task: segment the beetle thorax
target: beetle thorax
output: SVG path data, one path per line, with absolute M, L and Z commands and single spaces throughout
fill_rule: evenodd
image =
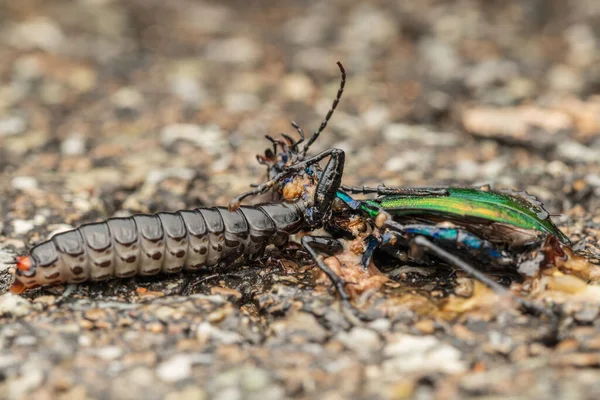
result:
M 306 173 L 295 175 L 287 181 L 283 187 L 282 192 L 283 200 L 293 202 L 302 199 L 306 206 L 312 206 L 314 202 L 315 191 L 317 183 L 313 176 Z

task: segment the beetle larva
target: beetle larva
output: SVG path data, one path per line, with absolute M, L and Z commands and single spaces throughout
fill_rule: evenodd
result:
M 146 276 L 161 273 L 174 273 L 184 270 L 198 270 L 204 267 L 212 267 L 232 261 L 241 256 L 254 257 L 260 254 L 269 243 L 278 246 L 285 244 L 289 235 L 301 229 L 304 223 L 303 212 L 292 203 L 273 203 L 254 206 L 243 206 L 235 211 L 229 211 L 224 207 L 202 208 L 158 213 L 154 215 L 137 214 L 126 218 L 112 218 L 102 222 L 86 224 L 72 230 L 58 234 L 32 248 L 29 255 L 17 257 L 16 280 L 11 290 L 17 293 L 38 286 L 60 283 L 76 283 L 91 280 L 97 281 L 115 277 L 123 278 L 138 275 Z

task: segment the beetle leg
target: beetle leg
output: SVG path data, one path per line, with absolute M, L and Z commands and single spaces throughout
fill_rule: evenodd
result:
M 293 127 L 294 127 L 298 133 L 300 137 L 300 139 L 295 143 L 294 150 L 297 151 L 298 149 L 298 145 L 302 143 L 305 139 L 305 135 L 303 130 L 295 121 L 291 121 L 292 128 Z
M 341 299 L 343 307 L 350 311 L 351 315 L 359 320 L 366 320 L 367 318 L 351 304 L 350 297 L 345 289 L 346 282 L 329 267 L 325 264 L 323 255 L 318 253 L 317 249 L 324 253 L 332 255 L 337 254 L 343 251 L 342 243 L 335 239 L 326 237 L 310 236 L 302 236 L 301 243 L 316 264 L 327 276 L 332 282 Z M 356 321 L 349 321 L 354 323 Z
M 363 253 L 361 257 L 361 265 L 364 271 L 367 271 L 369 265 L 374 252 L 380 245 L 381 243 L 385 243 L 385 238 L 381 241 L 373 235 L 369 235 L 365 240 L 366 245 Z
M 503 267 L 514 263 L 513 257 L 505 251 L 502 250 L 492 243 L 460 227 L 445 227 L 437 225 L 417 224 L 410 224 L 401 226 L 401 231 L 409 237 L 423 236 L 438 244 L 448 244 L 453 246 L 457 246 L 474 257 L 486 261 L 494 266 Z
M 510 297 L 523 307 L 526 311 L 535 315 L 546 315 L 552 319 L 556 319 L 557 315 L 547 308 L 513 294 L 510 290 L 504 287 L 471 265 L 427 239 L 423 236 L 419 235 L 412 239 L 412 243 L 432 253 L 450 265 L 460 269 L 466 272 L 488 286 L 497 293 L 501 295 Z
M 376 187 L 360 186 L 355 186 L 341 185 L 340 188 L 348 193 L 357 194 L 377 194 L 378 196 L 387 195 L 425 196 L 448 196 L 449 194 L 446 188 L 435 188 L 403 187 L 388 187 L 383 184 Z
M 75 291 L 77 288 L 77 284 L 71 283 L 66 286 L 66 287 L 62 294 L 57 298 L 54 304 L 57 305 L 63 302 L 69 298 Z
M 350 302 L 350 296 L 346 293 L 345 288 L 346 282 L 325 264 L 323 260 L 323 256 L 317 252 L 316 248 L 329 255 L 333 255 L 338 254 L 343 251 L 342 245 L 338 240 L 326 237 L 308 236 L 302 236 L 301 242 L 302 246 L 306 249 L 311 256 L 313 260 L 317 265 L 329 278 L 338 292 L 343 302 Z
M 463 260 L 434 243 L 421 234 L 409 239 L 410 244 L 414 244 L 419 248 L 424 249 L 432 253 L 445 262 L 454 267 L 462 270 L 485 284 L 497 293 L 501 295 L 507 296 L 515 301 L 528 312 L 534 315 L 545 315 L 556 322 L 558 315 L 552 310 L 525 299 L 517 295 L 513 294 L 510 290 L 499 284 L 485 274 Z M 400 239 L 407 240 L 404 236 L 407 227 L 393 220 L 390 214 L 381 209 L 380 212 L 386 216 L 382 224 L 379 228 L 387 228 L 388 233 L 396 236 Z

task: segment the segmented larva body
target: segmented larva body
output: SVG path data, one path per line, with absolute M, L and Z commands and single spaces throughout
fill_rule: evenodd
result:
M 62 283 L 76 283 L 92 280 L 96 281 L 114 277 L 124 278 L 139 275 L 149 276 L 161 273 L 174 273 L 184 270 L 197 270 L 233 260 L 241 256 L 253 257 L 262 253 L 268 244 L 280 246 L 286 243 L 290 234 L 298 232 L 304 223 L 302 210 L 292 203 L 273 203 L 254 206 L 243 206 L 235 211 L 229 211 L 224 207 L 202 208 L 191 210 L 181 210 L 173 213 L 163 212 L 152 215 L 138 214 L 125 218 L 112 218 L 102 222 L 87 224 L 72 230 L 58 234 L 48 240 L 33 247 L 28 255 L 17 258 L 16 279 L 11 291 L 18 293 L 30 288 L 44 285 Z

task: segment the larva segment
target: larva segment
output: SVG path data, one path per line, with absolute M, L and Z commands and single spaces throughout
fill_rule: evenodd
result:
M 208 234 L 207 233 L 208 241 L 208 253 L 206 261 L 206 266 L 216 266 L 222 259 L 222 255 L 224 248 L 224 237 L 223 233 L 224 227 L 223 221 L 219 212 L 216 208 L 209 208 L 205 209 L 197 209 L 203 216 L 206 223 Z
M 90 279 L 94 281 L 105 280 L 115 275 L 115 267 L 113 259 L 114 254 L 110 232 L 107 224 L 103 222 L 84 225 L 78 228 L 85 243 L 88 263 L 90 270 Z
M 240 256 L 247 253 L 247 249 L 249 245 L 249 227 L 245 217 L 239 209 L 232 212 L 223 207 L 217 207 L 217 211 L 220 213 L 224 226 L 223 235 L 224 233 L 224 248 L 222 258 L 230 260 L 234 260 Z
M 295 233 L 301 230 L 304 223 L 302 216 L 293 205 L 284 203 L 282 204 L 270 203 L 260 205 L 261 210 L 272 220 L 275 225 L 276 233 L 270 242 L 276 246 L 282 246 L 287 242 L 289 234 Z
M 136 223 L 133 218 L 113 218 L 106 221 L 111 234 L 113 244 L 113 248 L 115 253 L 114 258 L 115 267 L 114 272 L 115 276 L 121 278 L 134 276 L 138 273 L 138 269 L 140 258 L 140 248 Z
M 239 210 L 244 216 L 248 225 L 249 238 L 248 239 L 246 253 L 251 257 L 261 254 L 276 232 L 276 228 L 272 219 L 264 212 L 263 212 L 261 207 L 246 207 L 242 206 Z
M 184 267 L 188 249 L 187 242 L 187 232 L 183 221 L 180 215 L 176 213 L 164 213 L 158 213 L 157 215 L 161 222 L 164 231 L 165 251 L 165 256 L 162 271 L 168 273 L 175 273 L 181 271 Z
M 54 236 L 49 243 L 54 243 L 58 258 L 57 264 L 51 264 L 43 268 L 44 263 L 50 262 L 49 258 L 43 262 L 40 260 L 40 267 L 49 272 L 44 272 L 44 276 L 58 282 L 71 282 L 75 283 L 89 280 L 91 276 L 91 272 L 85 246 L 79 230 L 74 230 L 61 233 Z M 55 270 L 52 265 L 57 265 Z M 37 250 L 41 245 L 36 247 Z M 54 275 L 58 272 L 58 276 Z
M 208 234 L 206 223 L 200 210 L 187 211 L 189 210 L 183 210 L 178 212 L 182 219 L 188 234 L 188 251 L 185 266 L 186 270 L 197 270 L 205 266 L 208 255 L 208 248 L 209 246 L 207 234 Z
M 158 216 L 152 215 L 135 214 L 133 217 L 137 226 L 139 234 L 140 250 L 140 267 L 138 271 L 140 275 L 154 275 L 161 272 L 164 260 L 165 247 L 163 230 Z

